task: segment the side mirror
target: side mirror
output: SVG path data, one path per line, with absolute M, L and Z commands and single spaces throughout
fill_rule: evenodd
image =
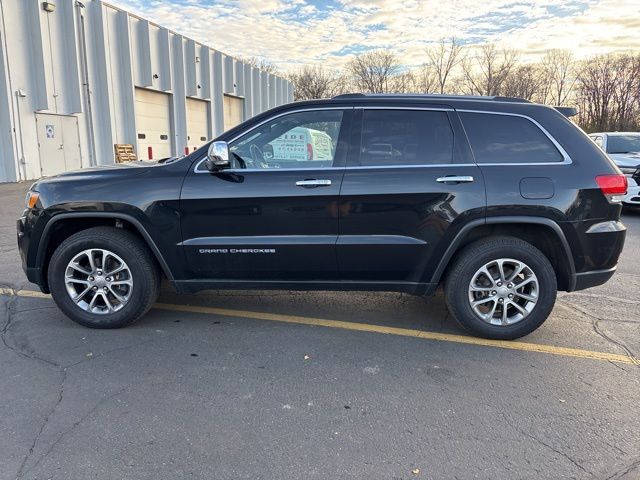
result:
M 223 141 L 215 141 L 210 146 L 207 153 L 207 159 L 203 162 L 203 166 L 210 171 L 218 171 L 230 167 L 229 153 L 228 144 Z

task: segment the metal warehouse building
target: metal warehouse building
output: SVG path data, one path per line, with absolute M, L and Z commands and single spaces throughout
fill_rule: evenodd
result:
M 138 159 L 160 158 L 191 151 L 219 133 L 258 113 L 294 99 L 291 83 L 99 0 L 0 0 L 0 181 L 24 180 L 89 166 L 114 163 L 116 147 L 123 149 L 133 147 Z

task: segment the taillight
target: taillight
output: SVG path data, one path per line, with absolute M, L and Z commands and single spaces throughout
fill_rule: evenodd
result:
M 627 193 L 628 184 L 627 177 L 623 174 L 611 174 L 609 175 L 602 175 L 596 176 L 596 181 L 602 192 L 611 203 L 619 203 L 622 201 L 622 197 Z
M 311 143 L 307 143 L 307 148 L 308 160 L 313 160 L 313 147 Z

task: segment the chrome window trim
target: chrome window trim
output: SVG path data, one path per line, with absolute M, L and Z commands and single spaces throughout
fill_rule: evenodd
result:
M 346 170 L 366 170 L 389 169 L 411 169 L 432 168 L 455 167 L 477 167 L 476 163 L 446 163 L 444 164 L 435 164 L 413 165 L 391 165 L 369 166 L 356 166 L 346 167 Z
M 526 115 L 522 114 L 506 112 L 500 112 L 480 110 L 470 109 L 458 109 L 457 112 L 462 113 L 474 113 L 509 116 L 523 118 L 534 124 L 554 145 L 562 156 L 563 160 L 559 162 L 532 162 L 520 163 L 516 162 L 510 163 L 480 163 L 476 161 L 475 164 L 479 166 L 537 166 L 566 165 L 573 163 L 571 158 L 567 152 L 545 128 L 538 122 L 534 119 Z M 461 119 L 462 125 L 464 129 L 464 123 Z M 472 153 L 474 149 L 471 147 Z
M 478 165 L 474 163 L 448 163 L 446 164 L 412 165 L 392 165 L 370 166 L 337 167 L 299 168 L 280 168 L 258 169 L 227 169 L 221 170 L 221 172 L 228 173 L 235 173 L 237 174 L 253 172 L 306 172 L 315 171 L 313 172 L 333 171 L 368 170 L 391 169 L 411 169 L 432 168 L 455 167 L 478 167 Z M 207 170 L 205 171 L 201 170 L 194 173 L 212 173 Z
M 266 119 L 248 130 L 234 137 L 227 142 L 230 143 L 268 122 L 285 115 L 310 111 L 341 110 L 420 110 L 485 114 L 521 117 L 533 123 L 553 144 L 563 156 L 563 161 L 558 162 L 496 163 L 473 163 L 453 164 L 398 165 L 335 167 L 266 169 L 224 169 L 225 173 L 272 172 L 306 172 L 315 170 L 326 171 L 339 171 L 377 169 L 407 169 L 426 168 L 500 166 L 545 166 L 568 165 L 574 163 L 566 151 L 556 140 L 539 122 L 527 115 L 518 113 L 487 111 L 486 110 L 427 107 L 381 106 L 342 106 L 340 107 L 323 107 L 298 109 L 287 111 Z M 203 174 L 212 173 L 208 170 L 198 170 L 198 168 L 206 159 L 206 157 L 198 161 L 194 168 L 194 173 Z

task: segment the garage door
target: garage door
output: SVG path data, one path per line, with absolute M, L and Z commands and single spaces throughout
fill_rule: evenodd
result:
M 171 144 L 170 109 L 170 99 L 168 94 L 137 88 L 135 92 L 135 104 L 136 124 L 138 147 L 137 151 L 139 159 L 157 159 L 169 157 L 172 153 Z
M 190 153 L 205 143 L 208 137 L 208 102 L 202 100 L 187 98 L 186 102 L 187 124 L 188 152 Z
M 243 120 L 243 110 L 244 108 L 243 99 L 236 97 L 225 95 L 223 107 L 224 111 L 224 130 L 226 131 L 242 122 Z

